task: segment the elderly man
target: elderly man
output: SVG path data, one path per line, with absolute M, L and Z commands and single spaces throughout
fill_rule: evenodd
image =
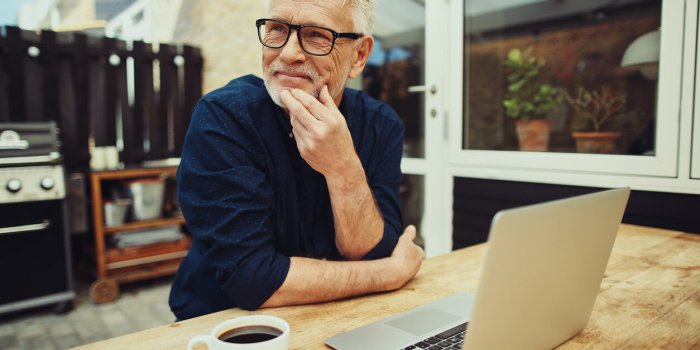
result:
M 358 76 L 363 69 L 374 43 L 370 34 L 373 20 L 373 0 L 271 0 L 267 17 L 256 21 L 259 39 L 262 44 L 264 81 L 253 76 L 239 78 L 203 97 L 196 107 L 187 136 L 178 175 L 180 203 L 194 241 L 175 278 L 170 297 L 171 309 L 180 320 L 233 307 L 246 309 L 319 302 L 368 293 L 393 290 L 401 287 L 418 272 L 424 253 L 414 242 L 416 228 L 409 226 L 403 233 L 398 188 L 401 181 L 400 165 L 404 126 L 391 108 L 361 92 L 345 89 L 346 79 Z

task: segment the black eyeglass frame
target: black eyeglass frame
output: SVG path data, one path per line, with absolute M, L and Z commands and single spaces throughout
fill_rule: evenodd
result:
M 274 49 L 279 49 L 285 46 L 287 43 L 291 34 L 292 30 L 296 30 L 298 42 L 303 51 L 314 56 L 325 56 L 331 53 L 334 47 L 336 39 L 341 38 L 348 38 L 356 40 L 364 36 L 362 33 L 346 32 L 337 32 L 329 28 L 319 26 L 311 25 L 292 24 L 278 19 L 262 18 L 256 20 L 256 24 L 259 40 L 263 46 Z M 304 47 L 300 32 L 301 28 L 316 28 L 326 30 L 332 34 L 333 38 L 330 49 L 324 54 L 318 54 L 310 52 Z M 287 34 L 286 38 L 282 44 L 278 46 L 273 46 L 265 44 L 261 35 L 260 27 L 264 25 L 266 21 L 272 21 L 284 24 L 290 28 Z

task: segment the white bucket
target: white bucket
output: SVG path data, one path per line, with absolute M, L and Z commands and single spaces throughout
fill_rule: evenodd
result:
M 147 220 L 161 218 L 164 195 L 165 183 L 163 179 L 142 179 L 129 182 L 129 190 L 131 194 L 133 202 L 132 210 L 133 216 L 135 220 Z
M 127 212 L 132 202 L 130 199 L 117 199 L 117 200 L 106 202 L 104 204 L 104 218 L 105 226 L 109 227 L 121 225 L 125 222 Z

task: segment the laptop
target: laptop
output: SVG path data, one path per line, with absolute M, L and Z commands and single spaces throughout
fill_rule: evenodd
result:
M 490 228 L 487 251 L 479 284 L 475 294 L 460 292 L 408 311 L 328 338 L 325 344 L 338 350 L 435 349 L 551 349 L 569 339 L 584 329 L 590 317 L 630 193 L 630 188 L 620 188 L 586 195 L 501 211 L 495 215 Z

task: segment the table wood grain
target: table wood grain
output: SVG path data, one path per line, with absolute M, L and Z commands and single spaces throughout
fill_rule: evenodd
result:
M 558 347 L 564 349 L 700 349 L 700 235 L 631 225 L 621 225 L 590 321 L 584 331 Z M 323 340 L 340 332 L 346 331 L 460 291 L 474 292 L 477 286 L 486 245 L 480 244 L 426 260 L 417 276 L 400 290 L 314 305 L 273 308 L 249 312 L 237 309 L 231 309 L 83 346 L 78 349 L 184 349 L 189 339 L 198 334 L 206 334 L 217 324 L 229 318 L 253 313 L 275 315 L 288 321 L 291 327 L 290 349 L 328 349 Z

